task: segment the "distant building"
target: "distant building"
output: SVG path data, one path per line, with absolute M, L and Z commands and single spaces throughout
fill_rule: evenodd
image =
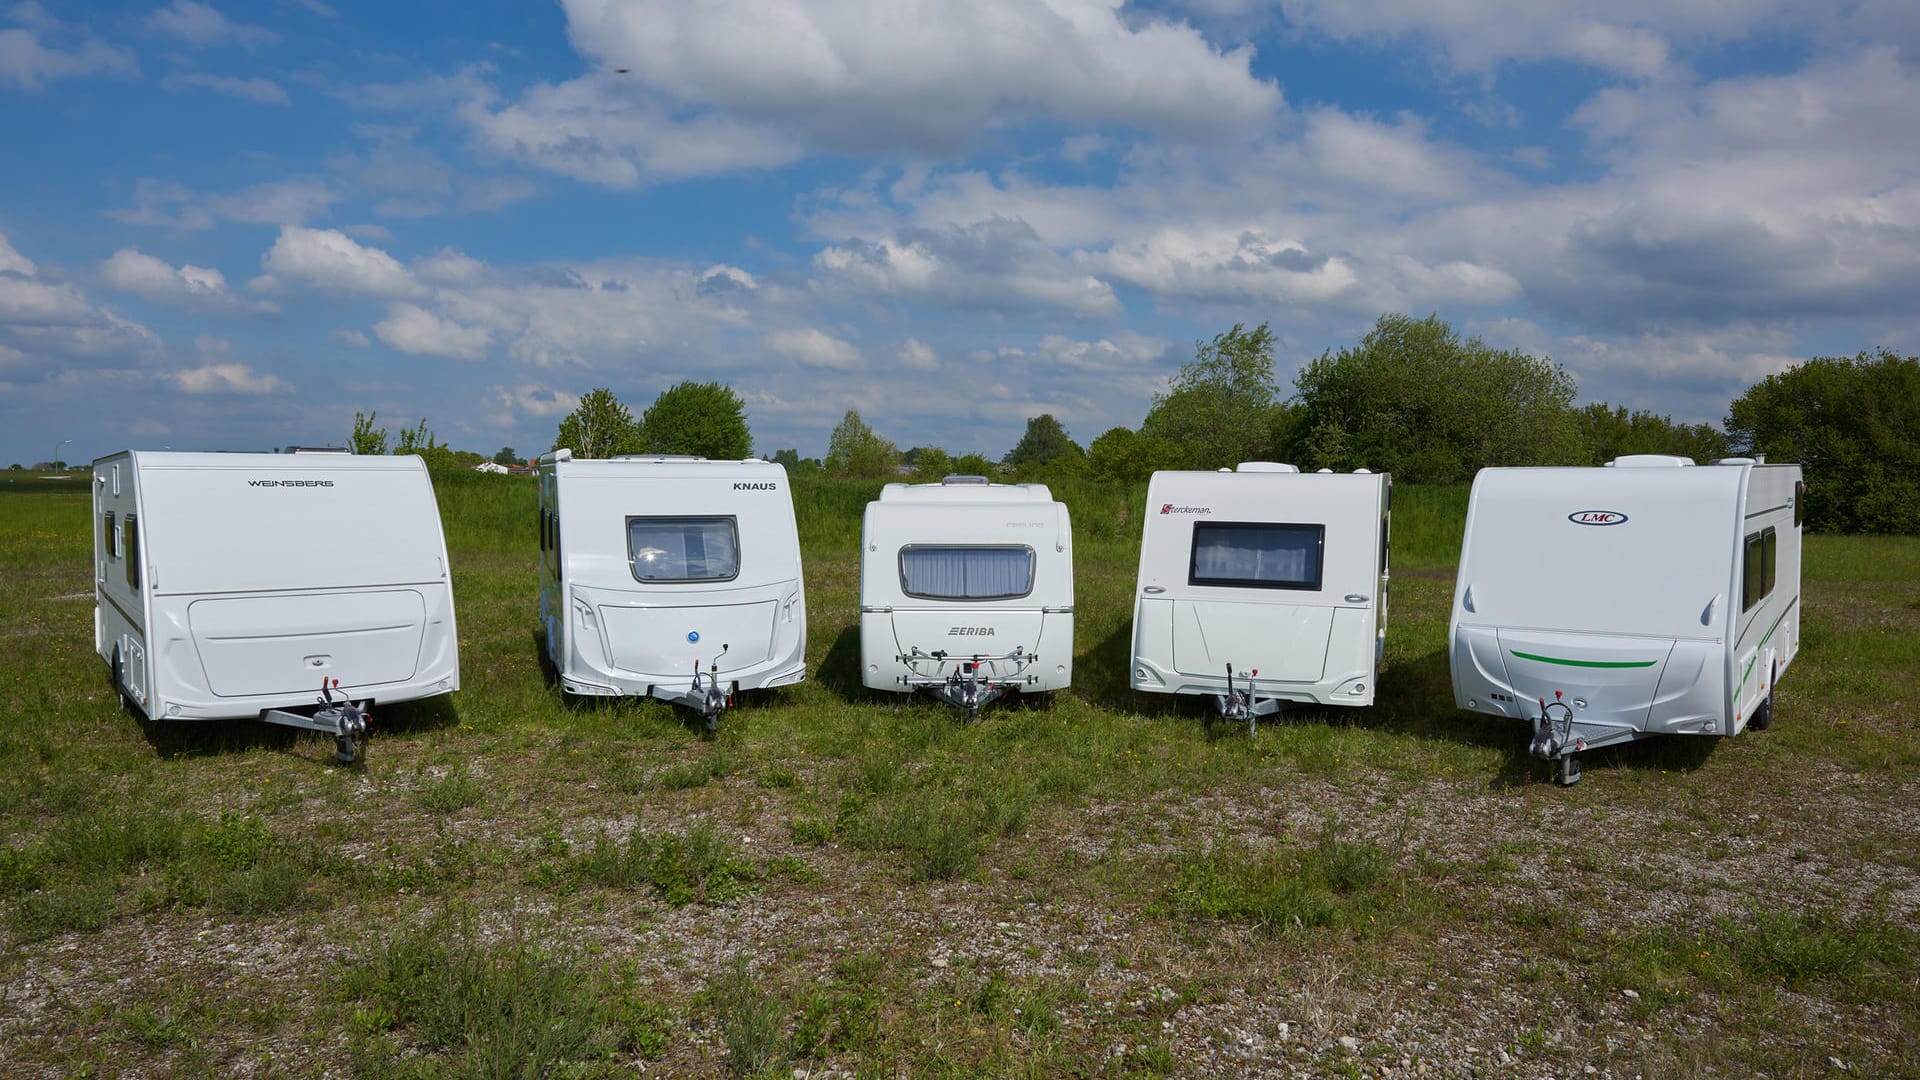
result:
M 474 470 L 485 473 L 500 474 L 507 474 L 514 471 L 508 466 L 489 461 L 473 466 Z

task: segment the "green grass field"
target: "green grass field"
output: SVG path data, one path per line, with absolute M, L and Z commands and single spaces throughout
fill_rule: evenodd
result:
M 1525 752 L 1526 728 L 1453 711 L 1443 648 L 1465 489 L 1395 491 L 1393 611 L 1379 705 L 1367 710 L 1299 709 L 1248 734 L 1125 685 L 1143 489 L 1070 485 L 1078 553 L 1076 686 L 1046 702 L 997 704 L 971 725 L 952 708 L 871 697 L 857 683 L 859 513 L 878 485 L 796 483 L 809 593 L 809 682 L 747 696 L 710 739 L 695 716 L 655 702 L 570 703 L 544 681 L 536 658 L 533 491 L 513 477 L 436 477 L 455 570 L 464 690 L 446 699 L 379 710 L 364 765 L 333 768 L 331 741 L 255 723 L 146 726 L 120 709 L 92 645 L 85 485 L 0 484 L 0 942 L 0 1075 L 491 1077 L 664 1075 L 1049 1076 L 1696 1076 L 1920 1075 L 1920 538 L 1809 538 L 1802 656 L 1780 687 L 1775 727 L 1729 740 L 1664 739 L 1588 755 L 1585 782 L 1560 790 Z

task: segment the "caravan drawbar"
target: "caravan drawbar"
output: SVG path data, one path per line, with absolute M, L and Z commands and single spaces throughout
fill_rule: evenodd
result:
M 419 456 L 355 456 L 339 453 L 207 453 L 127 451 L 100 458 L 93 465 L 93 533 L 95 556 L 95 645 L 123 699 L 151 721 L 258 718 L 334 734 L 341 759 L 355 757 L 369 706 L 418 699 L 459 689 L 458 648 L 449 564 L 431 481 Z
M 1800 640 L 1800 581 L 1804 487 L 1801 466 L 1734 457 L 1700 467 L 1683 457 L 1636 455 L 1616 459 L 1606 467 L 1496 468 L 1481 470 L 1472 487 L 1450 625 L 1450 669 L 1457 708 L 1525 720 L 1533 726 L 1532 753 L 1557 763 L 1562 784 L 1578 782 L 1580 752 L 1657 734 L 1732 735 L 1771 724 L 1776 683 L 1795 658 Z

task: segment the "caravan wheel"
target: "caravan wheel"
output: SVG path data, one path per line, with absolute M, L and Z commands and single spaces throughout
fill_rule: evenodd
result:
M 1756 707 L 1748 722 L 1748 727 L 1757 730 L 1765 730 L 1770 727 L 1772 720 L 1772 698 L 1776 688 L 1777 662 L 1770 668 L 1767 695 Z

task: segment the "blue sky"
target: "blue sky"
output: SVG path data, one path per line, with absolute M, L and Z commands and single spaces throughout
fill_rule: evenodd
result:
M 724 380 L 745 398 L 758 447 L 821 454 L 833 423 L 851 406 L 895 443 L 1004 454 L 1033 414 L 1053 412 L 1083 444 L 1113 424 L 1132 426 L 1199 340 L 1239 322 L 1274 325 L 1282 386 L 1304 361 L 1357 340 L 1382 312 L 1438 313 L 1463 331 L 1564 363 L 1587 399 L 1716 421 L 1743 387 L 1804 357 L 1920 347 L 1920 6 L 1904 0 L 1813 5 L 1789 0 L 1312 0 L 1183 2 L 778 0 L 355 3 L 314 0 L 0 3 L 0 465 L 137 448 L 254 448 L 343 441 L 358 408 L 396 429 L 420 418 L 457 449 L 540 451 L 580 394 L 607 385 L 637 412 L 679 379 Z

